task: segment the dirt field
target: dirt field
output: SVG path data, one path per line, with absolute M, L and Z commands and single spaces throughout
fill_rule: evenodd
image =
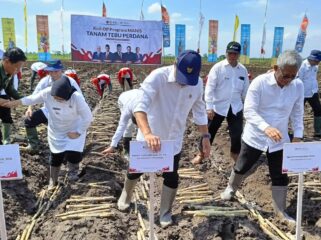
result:
M 136 200 L 137 204 L 137 212 L 134 207 L 130 212 L 119 212 L 115 206 L 116 200 L 119 196 L 122 188 L 127 162 L 120 152 L 108 157 L 102 157 L 99 152 L 109 145 L 112 136 L 117 126 L 119 115 L 117 104 L 117 99 L 121 91 L 115 77 L 119 66 L 109 66 L 106 72 L 112 76 L 113 91 L 110 95 L 106 94 L 101 101 L 90 83 L 90 77 L 98 74 L 103 68 L 96 64 L 66 64 L 74 67 L 78 72 L 82 83 L 81 87 L 90 106 L 94 113 L 95 119 L 88 132 L 85 154 L 82 164 L 82 176 L 76 184 L 70 184 L 64 180 L 65 170 L 61 171 L 60 179 L 62 183 L 55 196 L 50 199 L 51 194 L 46 194 L 40 203 L 36 201 L 42 197 L 43 189 L 47 189 L 48 179 L 48 146 L 46 140 L 46 126 L 38 127 L 43 142 L 40 153 L 33 155 L 22 153 L 22 162 L 24 179 L 19 181 L 2 182 L 3 190 L 6 220 L 9 239 L 15 239 L 23 234 L 24 229 L 32 224 L 34 228 L 30 232 L 30 239 L 37 240 L 66 240 L 73 239 L 77 240 L 120 239 L 137 239 L 137 232 L 140 228 L 138 212 L 142 215 L 144 223 L 148 224 L 148 213 L 147 202 L 142 193 L 137 192 Z M 175 202 L 173 211 L 175 224 L 165 229 L 159 228 L 158 219 L 159 202 L 162 177 L 157 178 L 155 213 L 156 233 L 158 239 L 180 240 L 195 239 L 199 240 L 240 239 L 244 240 L 265 239 L 287 239 L 279 237 L 272 237 L 268 232 L 263 230 L 258 219 L 249 214 L 242 217 L 194 217 L 182 213 L 189 208 L 190 204 Z M 203 178 L 198 179 L 180 178 L 180 189 L 208 182 L 209 189 L 214 193 L 210 196 L 216 199 L 209 204 L 222 207 L 234 207 L 238 209 L 246 209 L 245 205 L 236 201 L 225 203 L 216 198 L 225 187 L 233 163 L 229 158 L 229 139 L 225 122 L 212 147 L 212 156 L 201 165 L 197 167 Z M 247 178 L 243 184 L 240 192 L 252 207 L 286 234 L 295 234 L 295 227 L 289 226 L 275 218 L 272 211 L 271 200 L 270 181 L 267 166 L 263 157 L 261 163 L 256 172 Z M 305 187 L 303 203 L 303 217 L 302 222 L 305 239 L 312 240 L 321 239 L 321 201 L 313 201 L 310 197 L 320 197 L 321 191 L 321 174 L 310 174 L 305 177 L 306 182 L 317 182 L 316 186 Z M 94 217 L 76 218 L 69 220 L 63 220 L 56 215 L 67 212 L 68 200 L 85 197 L 115 197 L 107 202 L 114 203 L 110 211 L 114 215 L 107 217 Z M 180 165 L 182 169 L 193 167 L 189 163 L 196 151 L 198 135 L 192 123 L 189 119 Z M 14 128 L 14 141 L 22 145 L 26 144 L 23 122 L 23 115 L 26 108 L 22 107 L 11 112 L 15 119 Z M 291 175 L 290 180 L 293 185 L 288 194 L 288 213 L 294 218 L 296 213 L 297 177 Z M 136 67 L 134 70 L 136 87 L 154 67 L 142 68 Z M 307 140 L 313 135 L 312 128 L 313 121 L 310 109 L 307 106 L 305 123 Z M 22 91 L 28 93 L 30 72 L 26 69 L 21 85 Z M 248 66 L 254 76 L 266 71 L 268 67 Z M 207 74 L 211 66 L 207 65 L 202 68 L 202 77 Z M 43 204 L 44 206 L 33 222 L 33 217 Z M 148 180 L 146 175 L 143 180 Z

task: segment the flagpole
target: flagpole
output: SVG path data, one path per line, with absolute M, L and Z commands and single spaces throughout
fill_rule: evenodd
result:
M 25 28 L 25 42 L 26 54 L 28 51 L 28 31 L 27 27 L 28 23 L 27 8 L 27 4 L 26 0 L 24 2 L 24 12 Z
M 140 20 L 143 21 L 144 20 L 143 9 L 144 0 L 142 0 L 141 7 L 140 16 Z
M 61 26 L 62 42 L 62 46 L 61 44 L 62 50 L 62 54 L 64 54 L 64 33 L 63 20 L 64 4 L 64 0 L 62 0 L 61 3 L 61 20 L 60 18 L 61 22 Z

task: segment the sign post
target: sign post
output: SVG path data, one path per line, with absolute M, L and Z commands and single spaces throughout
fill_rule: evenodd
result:
M 320 171 L 321 163 L 321 159 L 319 156 L 321 149 L 321 143 L 317 142 L 303 142 L 299 143 L 292 143 L 284 144 L 283 155 L 283 160 L 282 173 L 299 173 L 298 190 L 297 208 L 296 225 L 296 240 L 302 240 L 302 231 L 301 227 L 302 219 L 302 208 L 303 196 L 304 172 L 316 172 Z
M 22 179 L 22 172 L 20 158 L 19 149 L 19 145 L 17 144 L 12 144 L 8 145 L 0 145 L 0 226 L 1 240 L 7 240 L 7 235 L 6 228 L 4 211 L 3 202 L 2 189 L 1 185 L 1 181 L 6 180 L 13 180 Z
M 174 155 L 173 151 L 174 147 L 174 141 L 161 141 L 161 150 L 158 152 L 152 152 L 147 146 L 146 142 L 138 141 L 130 141 L 130 150 L 129 173 L 149 173 L 150 179 L 149 200 L 150 200 L 149 223 L 149 240 L 155 240 L 154 225 L 154 206 L 155 200 L 154 193 L 155 173 L 160 172 L 172 172 L 174 163 Z

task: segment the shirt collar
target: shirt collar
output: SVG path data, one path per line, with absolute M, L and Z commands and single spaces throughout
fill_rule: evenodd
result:
M 176 82 L 175 75 L 175 69 L 173 64 L 171 67 L 170 65 L 170 72 L 168 78 L 168 82 L 172 82 L 170 83 Z
M 226 60 L 222 60 L 224 61 L 223 64 L 225 66 L 230 66 L 234 69 L 237 68 L 238 70 L 239 66 L 239 61 L 235 67 L 232 67 L 229 63 L 227 59 L 224 59 Z
M 267 79 L 268 84 L 272 86 L 273 85 L 277 85 L 277 83 L 274 73 L 276 72 L 272 71 L 271 73 L 268 73 L 268 81 Z

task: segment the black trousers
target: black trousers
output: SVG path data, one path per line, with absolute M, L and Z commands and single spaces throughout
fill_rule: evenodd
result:
M 30 119 L 26 118 L 25 117 L 24 124 L 26 128 L 32 128 L 36 127 L 41 124 L 47 124 L 48 122 L 48 120 L 41 109 L 34 111 Z
M 215 138 L 216 134 L 225 118 L 226 118 L 228 125 L 230 138 L 231 140 L 231 146 L 230 150 L 232 153 L 239 154 L 241 147 L 241 138 L 243 130 L 243 111 L 238 112 L 236 115 L 233 114 L 232 109 L 230 106 L 227 117 L 220 115 L 216 113 L 215 114 L 213 119 L 208 121 L 208 128 L 209 132 L 211 135 L 210 143 L 212 144 Z M 202 139 L 200 139 L 200 142 L 199 149 L 202 150 Z
M 321 117 L 321 106 L 320 102 L 319 95 L 320 94 L 316 93 L 310 98 L 306 98 L 304 99 L 304 103 L 308 102 L 310 105 L 313 111 L 315 117 Z
M 54 153 L 50 152 L 50 162 L 49 160 L 50 166 L 58 167 L 63 163 L 69 162 L 75 164 L 81 162 L 82 158 L 82 152 L 72 151 L 64 151 L 66 152 L 58 153 Z
M 0 107 L 0 118 L 2 122 L 3 123 L 7 123 L 12 124 L 13 122 L 13 120 L 11 116 L 11 109 L 9 108 L 4 107 Z M 6 95 L 0 95 L 0 98 L 5 99 L 11 99 Z
M 179 161 L 181 157 L 181 153 L 180 153 L 174 156 L 174 163 L 173 172 L 164 172 L 162 175 L 162 176 L 164 180 L 163 184 L 168 187 L 170 188 L 174 188 L 174 189 L 178 187 L 178 183 L 179 177 L 178 173 Z M 139 178 L 143 173 L 127 173 L 127 178 L 131 180 L 134 180 Z
M 263 151 L 257 149 L 250 146 L 243 141 L 242 140 L 240 154 L 235 164 L 234 169 L 235 173 L 243 175 L 247 173 L 258 160 L 261 155 Z M 289 181 L 287 174 L 282 174 L 283 150 L 270 153 L 268 150 L 266 154 L 268 160 L 268 164 L 270 176 L 272 181 L 272 186 L 287 186 Z

